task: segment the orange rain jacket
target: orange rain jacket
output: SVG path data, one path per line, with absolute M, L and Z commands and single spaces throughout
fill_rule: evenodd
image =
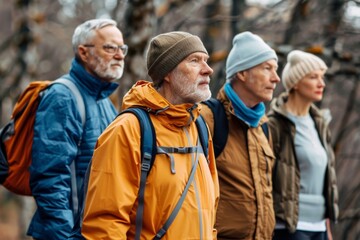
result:
M 140 179 L 140 127 L 137 119 L 132 113 L 126 113 L 119 116 L 104 132 L 98 140 L 93 157 L 85 206 L 82 233 L 86 239 L 134 239 L 137 201 Z M 216 231 L 213 227 L 215 222 L 215 215 L 219 194 L 217 174 L 211 138 L 209 141 L 209 154 L 208 161 L 201 152 L 199 162 L 195 175 L 194 180 L 179 212 L 163 239 L 202 239 L 207 240 L 216 239 Z M 194 118 L 198 118 L 201 107 L 193 104 L 172 105 L 153 88 L 151 83 L 144 81 L 138 81 L 124 97 L 123 105 L 124 109 L 135 106 L 147 108 L 154 114 L 150 114 L 157 136 L 157 146 L 177 147 L 196 146 L 198 134 Z M 176 174 L 171 173 L 170 158 L 165 154 L 157 154 L 154 164 L 148 176 L 145 191 L 145 201 L 141 239 L 152 239 L 168 218 L 179 199 L 187 182 L 196 153 L 190 154 L 174 154 Z

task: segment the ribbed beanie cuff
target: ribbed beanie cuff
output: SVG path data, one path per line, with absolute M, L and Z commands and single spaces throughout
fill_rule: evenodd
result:
M 148 74 L 151 78 L 155 85 L 156 85 L 172 70 L 184 59 L 189 55 L 195 52 L 202 52 L 208 54 L 200 38 L 194 35 L 184 32 L 168 32 L 170 33 L 161 34 L 153 38 L 150 43 L 147 53 L 147 60 Z

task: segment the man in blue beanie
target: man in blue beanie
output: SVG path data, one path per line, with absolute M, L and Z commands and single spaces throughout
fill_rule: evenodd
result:
M 203 104 L 202 114 L 209 126 L 213 136 L 220 188 L 220 199 L 217 212 L 216 227 L 218 234 L 218 239 L 240 239 L 245 240 L 260 239 L 264 240 L 272 239 L 275 222 L 272 194 L 272 169 L 275 159 L 268 140 L 264 101 L 270 101 L 277 83 L 280 81 L 277 71 L 278 66 L 276 53 L 258 36 L 249 32 L 244 32 L 234 36 L 233 45 L 226 62 L 226 82 L 218 94 L 217 99 Z M 225 113 L 223 122 L 217 122 L 220 114 L 213 109 L 214 104 Z M 217 149 L 220 140 L 225 141 L 223 148 Z M 224 136 L 225 128 L 227 124 L 229 132 Z M 216 138 L 220 135 L 221 139 Z

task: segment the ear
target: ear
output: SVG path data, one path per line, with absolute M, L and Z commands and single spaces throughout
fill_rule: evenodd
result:
M 170 72 L 164 77 L 163 81 L 168 82 L 166 83 L 170 83 L 171 80 L 170 77 L 171 79 L 170 75 L 172 71 Z
M 77 50 L 78 52 L 78 54 L 80 58 L 82 61 L 83 62 L 87 62 L 87 61 L 89 54 L 88 49 L 85 47 L 81 45 L 79 45 Z
M 298 88 L 298 83 L 296 83 L 292 88 L 293 90 L 297 90 Z
M 239 71 L 241 72 L 237 72 L 236 75 L 237 79 L 238 79 L 243 82 L 245 82 L 247 78 L 247 71 Z

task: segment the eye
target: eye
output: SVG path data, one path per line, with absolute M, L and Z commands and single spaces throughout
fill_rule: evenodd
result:
M 270 66 L 265 66 L 265 70 L 267 70 L 271 71 L 272 67 Z
M 106 52 L 113 53 L 115 53 L 117 50 L 117 46 L 113 45 L 104 45 L 103 48 Z

